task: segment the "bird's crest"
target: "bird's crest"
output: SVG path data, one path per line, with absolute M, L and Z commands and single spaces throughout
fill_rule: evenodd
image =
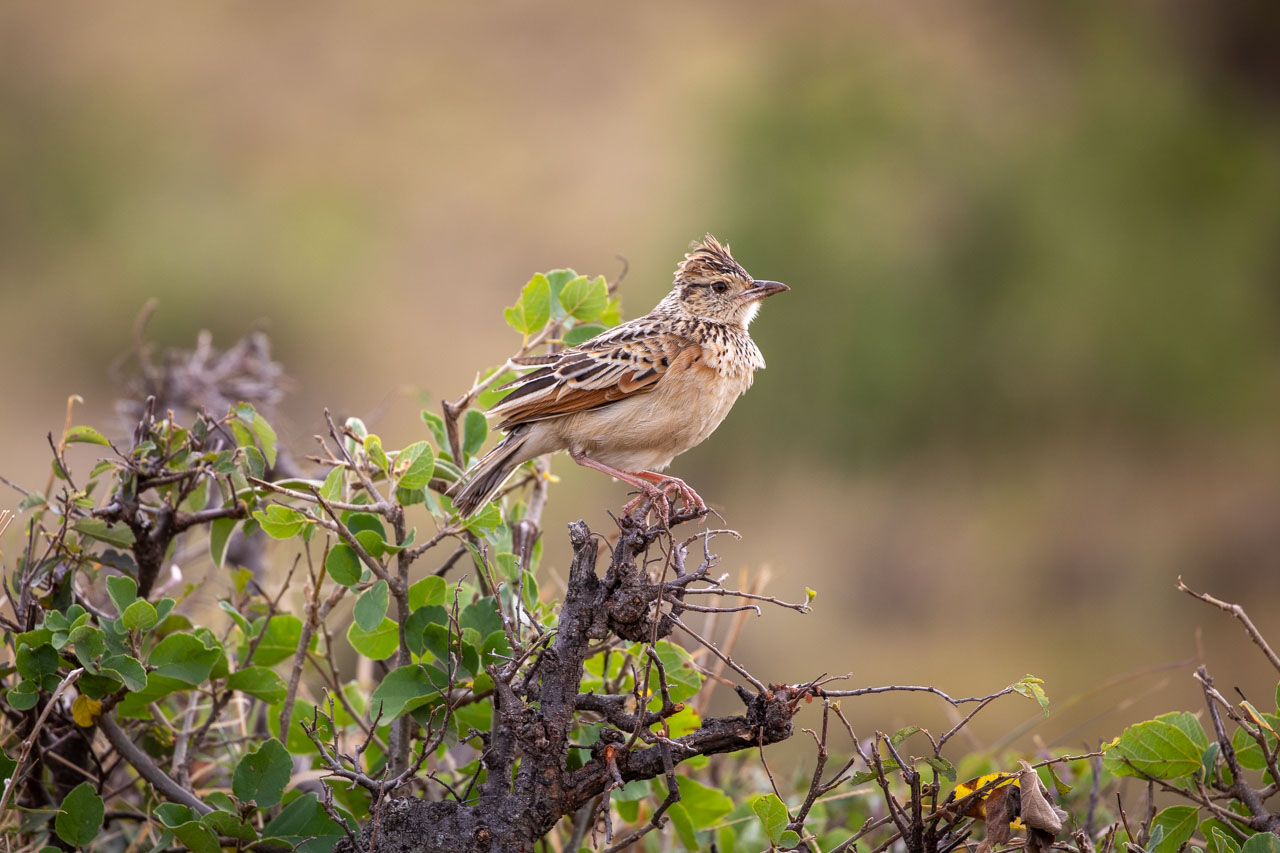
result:
M 728 244 L 721 244 L 712 234 L 707 234 L 702 240 L 691 244 L 691 251 L 687 253 L 675 272 L 675 279 L 691 279 L 697 281 L 707 280 L 725 275 L 738 277 L 749 283 L 752 278 L 732 256 Z

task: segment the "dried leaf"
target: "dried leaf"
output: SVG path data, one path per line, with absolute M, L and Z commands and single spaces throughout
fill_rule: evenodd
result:
M 1061 831 L 1066 813 L 1049 802 L 1047 798 L 1047 790 L 1042 784 L 1036 771 L 1024 760 L 1019 760 L 1022 771 L 1019 778 L 1019 785 L 1021 792 L 1021 805 L 1020 814 L 1024 823 L 1034 830 L 1042 830 L 1055 836 Z

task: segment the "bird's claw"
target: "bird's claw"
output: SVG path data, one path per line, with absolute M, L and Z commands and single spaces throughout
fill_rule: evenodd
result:
M 627 515 L 634 511 L 647 500 L 650 508 L 658 511 L 664 528 L 670 529 L 670 513 L 677 497 L 687 512 L 705 515 L 708 509 L 705 503 L 697 493 L 681 479 L 676 477 L 665 476 L 650 482 L 638 484 L 640 493 L 623 507 L 623 514 Z

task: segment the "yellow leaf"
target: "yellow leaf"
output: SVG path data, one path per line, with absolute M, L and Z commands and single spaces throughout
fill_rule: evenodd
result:
M 93 726 L 100 715 L 102 710 L 101 702 L 80 694 L 73 703 L 73 718 L 77 725 L 87 728 Z
M 1241 707 L 1255 724 L 1269 731 L 1273 734 L 1277 734 L 1275 730 L 1256 710 L 1249 701 L 1245 701 L 1241 703 Z
M 971 795 L 976 791 L 982 790 L 973 804 L 968 807 L 966 814 L 973 817 L 985 818 L 985 802 L 995 790 L 1011 784 L 1017 785 L 1017 775 L 1005 773 L 990 773 L 957 784 L 955 788 L 955 798 L 959 800 Z

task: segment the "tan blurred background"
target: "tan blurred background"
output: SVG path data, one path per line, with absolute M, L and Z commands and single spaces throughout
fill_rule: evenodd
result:
M 39 487 L 48 473 L 44 433 L 60 429 L 68 393 L 87 400 L 77 419 L 112 426 L 110 362 L 128 351 L 131 322 L 149 296 L 160 299 L 150 332 L 163 345 L 189 346 L 204 327 L 224 346 L 261 323 L 296 383 L 280 431 L 304 451 L 324 408 L 364 416 L 390 447 L 423 437 L 418 395 L 455 395 L 517 344 L 500 315 L 532 272 L 562 266 L 615 276 L 625 255 L 624 316 L 643 314 L 670 285 L 670 272 L 690 239 L 716 232 L 754 274 L 790 283 L 752 328 L 770 365 L 713 439 L 675 464 L 746 538 L 721 547 L 725 571 L 772 572 L 771 592 L 794 599 L 817 588 L 816 613 L 770 612 L 749 625 L 735 654 L 769 681 L 852 671 L 852 684 L 929 683 L 958 694 L 986 693 L 1033 671 L 1063 709 L 1030 733 L 1072 749 L 1156 711 L 1199 707 L 1188 670 L 1121 677 L 1196 655 L 1196 631 L 1221 678 L 1266 705 L 1275 681 L 1233 624 L 1173 590 L 1175 577 L 1246 605 L 1280 642 L 1280 66 L 1276 6 L 1204 3 L 795 2 L 786 4 L 334 3 L 114 4 L 108 8 L 11 2 L 0 8 L 0 400 L 0 474 Z M 623 487 L 562 460 L 548 523 L 551 564 L 564 565 L 563 522 L 582 516 L 601 530 Z M 850 708 L 863 729 L 942 720 L 936 700 L 861 699 Z M 976 732 L 996 743 L 1033 715 L 1031 704 L 1012 702 L 990 714 Z

